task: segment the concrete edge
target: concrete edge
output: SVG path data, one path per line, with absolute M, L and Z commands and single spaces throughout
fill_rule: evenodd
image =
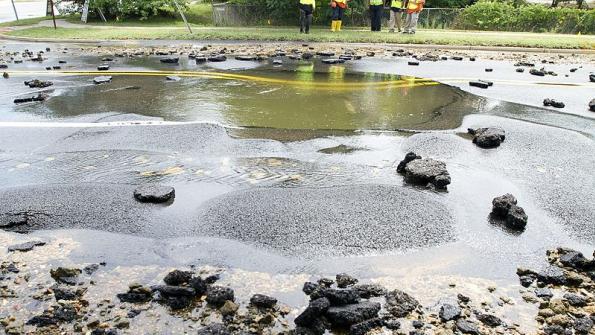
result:
M 567 54 L 580 54 L 595 55 L 595 49 L 567 49 L 545 48 L 515 47 L 493 46 L 444 45 L 434 44 L 402 44 L 380 43 L 342 42 L 308 42 L 296 40 L 294 41 L 276 41 L 246 40 L 220 40 L 215 39 L 211 40 L 175 40 L 175 43 L 185 42 L 190 43 L 203 42 L 227 44 L 234 43 L 257 43 L 261 44 L 268 43 L 282 44 L 301 43 L 333 45 L 348 45 L 365 47 L 370 46 L 379 47 L 377 46 L 417 49 L 431 49 L 454 50 L 477 51 L 500 52 L 550 53 Z M 149 39 L 141 40 L 134 39 L 126 40 L 101 40 L 79 39 L 62 39 L 22 37 L 12 36 L 0 33 L 0 40 L 7 40 L 27 42 L 61 43 L 86 44 L 99 44 L 103 43 L 126 44 L 136 44 L 148 41 L 159 41 L 166 42 L 167 40 L 153 40 Z

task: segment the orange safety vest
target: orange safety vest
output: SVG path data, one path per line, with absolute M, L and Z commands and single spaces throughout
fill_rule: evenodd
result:
M 344 9 L 347 8 L 347 0 L 333 0 L 333 2 L 335 2 L 337 6 Z
M 409 13 L 420 12 L 423 8 L 423 4 L 426 2 L 423 0 L 408 0 L 407 5 L 407 12 Z

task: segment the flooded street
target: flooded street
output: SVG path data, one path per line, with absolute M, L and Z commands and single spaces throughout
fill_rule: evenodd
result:
M 516 326 L 515 333 L 535 334 L 537 306 L 525 300 L 516 268 L 545 268 L 547 250 L 563 246 L 591 255 L 595 244 L 595 143 L 595 119 L 585 106 L 590 88 L 586 74 L 594 69 L 592 61 L 563 81 L 575 82 L 577 91 L 541 83 L 525 84 L 536 97 L 516 92 L 502 80 L 483 76 L 483 66 L 516 73 L 510 60 L 478 60 L 466 74 L 461 61 L 422 61 L 419 67 L 405 65 L 407 60 L 376 55 L 339 64 L 324 64 L 325 55 L 306 60 L 282 56 L 250 61 L 197 62 L 183 52 L 177 65 L 160 62 L 170 56 L 142 55 L 119 57 L 117 49 L 94 54 L 77 45 L 51 45 L 43 62 L 14 62 L 9 53 L 45 49 L 46 45 L 10 42 L 0 50 L 9 78 L 0 80 L 0 245 L 6 246 L 38 239 L 47 244 L 23 254 L 0 250 L 4 262 L 24 262 L 37 276 L 20 289 L 19 299 L 5 299 L 0 305 L 0 318 L 12 313 L 26 319 L 47 309 L 47 298 L 30 304 L 25 296 L 39 294 L 39 288 L 51 282 L 49 268 L 101 263 L 87 300 L 115 299 L 115 293 L 125 292 L 130 283 L 157 284 L 171 269 L 189 267 L 208 274 L 221 273 L 221 283 L 235 288 L 238 302 L 247 302 L 254 292 L 272 295 L 291 308 L 288 319 L 293 320 L 308 302 L 301 291 L 304 281 L 346 272 L 364 281 L 409 292 L 434 314 L 444 301 L 463 293 Z M 446 191 L 409 184 L 395 169 L 408 152 L 444 162 L 452 180 Z M 132 319 L 128 333 L 150 329 L 158 333 L 184 333 L 196 326 L 192 315 L 172 315 L 163 306 Z M 493 197 L 513 193 L 529 218 L 525 230 L 516 232 L 490 219 Z M 175 199 L 161 205 L 134 201 L 136 186 L 151 182 L 175 187 Z M 467 128 L 500 127 L 506 131 L 506 139 L 498 148 L 486 149 L 473 144 Z M 535 106 L 535 100 L 556 96 L 561 89 L 568 107 L 559 111 Z M 468 87 L 467 77 L 494 80 L 494 87 L 484 91 Z M 22 83 L 31 79 L 50 80 L 53 86 L 31 89 Z M 38 94 L 48 94 L 46 101 L 17 104 L 13 100 Z M 462 74 L 459 79 L 435 69 L 443 64 Z M 113 76 L 110 82 L 96 86 L 92 80 L 101 75 Z M 561 74 L 578 64 L 553 64 Z M 109 71 L 97 71 L 98 64 L 110 64 Z M 98 310 L 94 317 L 112 321 Z M 154 320 L 167 319 L 167 325 Z

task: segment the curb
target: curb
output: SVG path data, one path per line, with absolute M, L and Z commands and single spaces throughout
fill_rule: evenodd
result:
M 502 52 L 550 53 L 569 54 L 590 54 L 595 55 L 595 49 L 567 49 L 545 48 L 516 47 L 496 46 L 476 46 L 454 45 L 426 44 L 369 43 L 353 42 L 306 42 L 307 43 L 317 45 L 348 45 L 366 47 L 374 46 L 393 47 L 416 49 L 435 49 L 454 50 L 477 51 Z M 256 40 L 171 40 L 151 39 L 109 40 L 71 39 L 36 38 L 24 37 L 19 37 L 7 35 L 0 31 L 0 40 L 7 40 L 27 42 L 90 44 L 112 43 L 115 44 L 136 44 L 151 41 L 160 41 L 166 43 L 169 41 L 182 44 L 187 43 L 205 42 L 226 44 L 239 43 L 257 43 L 262 44 L 266 43 L 277 44 L 281 44 L 304 43 L 304 41 L 297 40 L 293 41 L 276 41 L 272 40 L 268 41 Z

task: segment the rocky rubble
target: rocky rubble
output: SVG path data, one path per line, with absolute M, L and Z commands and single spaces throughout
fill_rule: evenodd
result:
M 499 146 L 505 139 L 505 132 L 503 129 L 494 127 L 490 127 L 486 128 L 469 128 L 468 131 L 469 134 L 473 135 L 473 143 L 480 147 L 485 148 L 494 148 Z
M 42 102 L 46 100 L 49 96 L 46 94 L 41 93 L 37 95 L 36 96 L 24 98 L 20 98 L 14 99 L 14 103 L 17 104 L 32 102 Z
M 523 297 L 528 301 L 538 304 L 539 310 L 536 320 L 540 325 L 540 334 L 554 335 L 593 334 L 595 318 L 595 260 L 586 258 L 582 253 L 568 248 L 558 248 L 547 252 L 549 266 L 539 271 L 521 268 L 516 270 L 522 286 L 527 288 Z
M 492 208 L 491 217 L 494 219 L 503 221 L 510 229 L 523 231 L 528 221 L 528 217 L 523 209 L 517 205 L 517 200 L 512 194 L 506 194 L 502 196 L 494 198 L 492 202 Z
M 99 264 L 90 264 L 81 269 L 74 267 L 58 267 L 50 271 L 56 283 L 46 289 L 43 295 L 53 299 L 45 309 L 21 322 L 10 317 L 0 319 L 0 329 L 9 334 L 20 334 L 34 329 L 38 333 L 70 333 L 67 329 L 89 334 L 125 334 L 136 318 L 148 318 L 155 313 L 157 306 L 163 306 L 176 318 L 192 318 L 199 327 L 185 330 L 197 334 L 273 334 L 286 335 L 343 334 L 358 335 L 384 333 L 421 335 L 426 334 L 502 334 L 521 335 L 516 326 L 505 321 L 482 302 L 476 302 L 461 293 L 435 306 L 425 307 L 410 294 L 398 289 L 389 290 L 381 285 L 361 282 L 356 278 L 344 273 L 338 274 L 335 279 L 325 278 L 304 283 L 303 291 L 309 298 L 309 304 L 292 319 L 289 308 L 280 303 L 275 297 L 255 293 L 247 300 L 238 297 L 230 286 L 217 284 L 219 275 L 198 274 L 192 270 L 172 270 L 163 277 L 163 284 L 148 286 L 136 283 L 130 284 L 127 292 L 116 295 L 117 301 L 105 300 L 98 303 L 89 301 L 88 289 L 93 283 L 89 276 L 99 270 Z M 540 326 L 540 334 L 588 334 L 593 328 L 595 262 L 572 250 L 560 248 L 548 253 L 551 267 L 540 271 L 518 269 L 519 276 L 531 279 L 521 279 L 524 289 L 523 296 L 539 305 L 539 314 L 535 317 Z M 19 273 L 18 264 L 1 263 L 0 268 L 0 292 L 5 297 L 14 296 L 15 292 L 6 290 L 2 280 L 7 276 L 11 280 Z M 488 287 L 489 293 L 497 289 Z
M 23 83 L 30 88 L 45 88 L 53 85 L 53 82 L 49 81 L 44 81 L 36 79 L 28 81 L 26 81 Z
M 545 106 L 549 106 L 557 108 L 564 108 L 565 106 L 565 104 L 563 102 L 552 99 L 546 98 L 545 100 L 544 98 L 543 105 Z
M 164 203 L 172 200 L 175 196 L 175 189 L 172 187 L 162 185 L 150 184 L 145 184 L 147 185 L 142 185 L 136 188 L 134 192 L 134 196 L 137 201 L 147 203 Z
M 405 181 L 412 184 L 421 185 L 431 185 L 437 189 L 446 189 L 447 186 L 451 181 L 450 175 L 446 169 L 446 163 L 430 158 L 424 158 L 412 152 L 406 154 L 405 158 L 399 164 L 397 168 L 397 172 L 405 175 Z

